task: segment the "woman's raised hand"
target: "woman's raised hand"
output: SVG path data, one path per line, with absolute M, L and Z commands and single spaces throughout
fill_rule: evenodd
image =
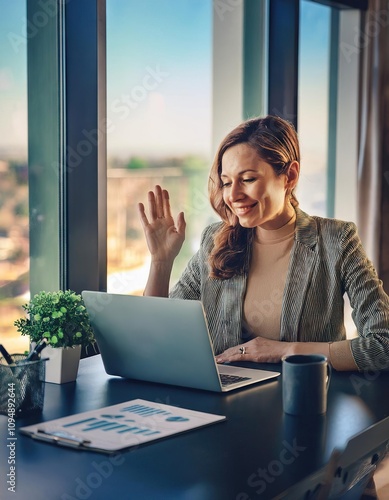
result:
M 185 229 L 186 225 L 183 212 L 179 213 L 176 226 L 171 213 L 168 191 L 157 185 L 153 193 L 151 190 L 148 194 L 148 200 L 149 218 L 146 214 L 144 204 L 138 203 L 138 210 L 148 246 L 151 256 L 153 262 L 161 262 L 172 263 L 179 252 L 185 239 Z

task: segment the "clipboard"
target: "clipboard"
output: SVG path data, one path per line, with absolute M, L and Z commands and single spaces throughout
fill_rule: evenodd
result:
M 135 399 L 130 401 L 37 424 L 20 428 L 21 433 L 39 441 L 70 448 L 106 453 L 114 453 L 120 450 L 138 446 L 145 443 L 188 431 L 197 428 L 226 420 L 225 416 L 210 414 L 158 403 L 140 399 Z

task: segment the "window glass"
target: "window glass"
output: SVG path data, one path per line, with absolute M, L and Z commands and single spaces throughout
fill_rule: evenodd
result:
M 27 69 L 26 4 L 25 0 L 14 0 L 10 2 L 2 2 L 0 21 L 0 191 L 0 341 L 10 353 L 23 352 L 28 348 L 28 338 L 21 336 L 13 325 L 14 320 L 24 315 L 21 307 L 29 298 L 29 249 L 28 196 L 27 145 Z
M 300 6 L 299 71 L 298 100 L 298 130 L 301 148 L 301 168 L 300 179 L 297 193 L 301 208 L 310 214 L 322 216 L 326 216 L 328 143 L 329 93 L 330 43 L 330 31 L 331 9 L 318 3 L 302 0 Z
M 169 190 L 174 218 L 180 211 L 184 211 L 187 223 L 186 241 L 174 267 L 172 283 L 177 279 L 188 259 L 198 247 L 201 231 L 212 217 L 207 195 L 207 181 L 210 164 L 211 126 L 212 0 L 107 0 L 107 74 L 108 226 L 108 291 L 135 294 L 143 292 L 149 268 L 149 254 L 137 211 L 138 202 L 147 203 L 147 192 L 159 184 Z

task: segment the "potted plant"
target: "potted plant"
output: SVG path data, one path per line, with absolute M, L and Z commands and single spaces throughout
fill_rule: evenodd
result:
M 89 322 L 89 318 L 81 296 L 70 290 L 50 292 L 42 291 L 32 297 L 28 303 L 22 306 L 27 314 L 27 318 L 20 318 L 13 323 L 22 335 L 29 335 L 31 343 L 37 343 L 46 337 L 48 344 L 44 352 L 49 359 L 46 365 L 46 382 L 63 383 L 74 381 L 77 376 L 81 347 L 94 343 L 94 337 L 92 328 Z

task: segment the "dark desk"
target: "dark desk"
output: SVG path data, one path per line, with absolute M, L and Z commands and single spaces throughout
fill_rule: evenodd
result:
M 335 447 L 343 447 L 350 437 L 377 423 L 389 415 L 389 373 L 373 374 L 333 373 L 330 386 L 327 416 L 307 420 L 283 415 L 281 395 L 282 379 L 226 394 L 218 394 L 169 386 L 125 380 L 105 375 L 100 355 L 81 361 L 77 383 L 61 385 L 46 384 L 44 414 L 17 421 L 18 427 L 139 398 L 227 416 L 227 421 L 131 449 L 115 456 L 55 447 L 18 434 L 16 446 L 16 494 L 7 494 L 6 474 L 9 470 L 7 442 L 7 417 L 0 415 L 1 450 L 0 455 L 0 499 L 43 500 L 106 499 L 157 500 L 229 500 L 270 499 L 307 475 L 325 465 Z M 281 368 L 277 365 L 267 365 L 268 369 Z

